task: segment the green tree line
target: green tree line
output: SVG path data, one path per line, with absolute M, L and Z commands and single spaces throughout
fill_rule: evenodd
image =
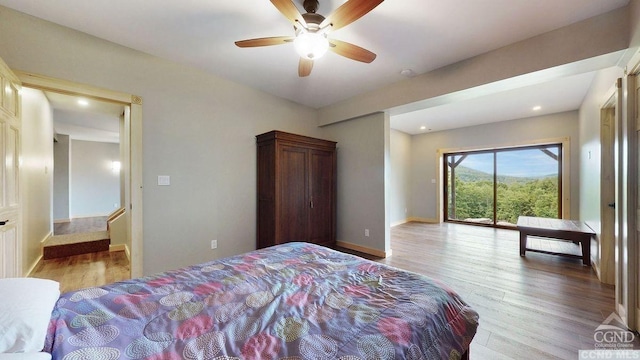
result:
M 506 183 L 500 181 L 497 186 L 497 221 L 506 221 L 513 224 L 517 222 L 518 216 L 532 216 L 558 218 L 558 180 L 555 176 L 536 179 L 531 179 L 527 181 Z M 493 218 L 493 181 L 483 180 L 473 181 L 469 180 L 463 181 L 457 175 L 455 181 L 455 209 L 452 203 L 453 195 L 449 184 L 449 218 L 461 220 L 467 219 Z

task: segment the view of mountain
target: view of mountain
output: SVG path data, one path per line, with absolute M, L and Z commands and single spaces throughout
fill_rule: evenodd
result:
M 457 178 L 464 182 L 493 181 L 493 174 L 488 173 L 463 166 L 460 165 L 455 168 L 455 174 Z M 510 184 L 517 183 L 525 183 L 536 180 L 551 178 L 557 178 L 557 175 L 550 175 L 526 177 L 504 176 L 498 175 L 497 178 L 498 183 Z

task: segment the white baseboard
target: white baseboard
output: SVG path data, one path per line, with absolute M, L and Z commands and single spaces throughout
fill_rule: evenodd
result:
M 408 220 L 408 222 L 417 222 L 434 224 L 438 224 L 440 222 L 436 219 L 432 218 L 410 217 Z
M 124 251 L 126 256 L 130 263 L 131 259 L 130 252 L 128 246 L 125 244 L 116 244 L 114 245 L 109 245 L 109 251 L 111 252 Z
M 33 273 L 38 266 L 43 260 L 43 256 L 41 253 L 39 256 L 29 269 L 25 275 L 25 277 L 31 277 Z
M 382 251 L 378 249 L 371 248 L 360 245 L 350 243 L 341 241 L 336 241 L 337 246 L 356 251 L 383 258 L 389 257 L 392 253 L 391 249 L 388 251 Z
M 591 260 L 592 268 L 593 268 L 597 276 L 598 280 L 600 280 L 600 282 L 603 282 L 602 279 L 600 267 L 598 263 L 592 259 Z
M 53 236 L 53 232 L 49 232 L 40 242 L 40 253 L 38 257 L 30 267 L 26 274 L 25 273 L 25 277 L 30 277 L 38 266 L 43 260 L 43 249 L 46 244 L 51 238 Z
M 49 232 L 40 242 L 41 254 L 42 254 L 43 247 L 47 246 L 46 245 L 51 239 L 54 235 L 53 232 Z
M 55 224 L 60 223 L 67 223 L 71 221 L 71 219 L 56 219 L 52 222 Z
M 404 220 L 397 221 L 390 224 L 390 227 L 393 227 L 407 223 L 411 220 L 408 219 L 404 219 Z
M 126 244 L 110 244 L 109 247 L 109 251 L 112 252 L 122 251 L 126 251 Z

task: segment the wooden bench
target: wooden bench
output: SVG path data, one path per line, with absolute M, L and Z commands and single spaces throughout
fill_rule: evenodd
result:
M 525 251 L 530 251 L 578 258 L 582 258 L 583 265 L 590 266 L 591 264 L 590 255 L 591 239 L 596 233 L 582 221 L 546 218 L 520 216 L 517 223 L 517 227 L 520 233 L 520 256 L 525 256 Z M 582 252 L 582 256 L 571 254 L 553 252 L 537 249 L 527 248 L 527 235 L 543 237 L 551 239 L 559 239 L 566 240 L 581 244 Z

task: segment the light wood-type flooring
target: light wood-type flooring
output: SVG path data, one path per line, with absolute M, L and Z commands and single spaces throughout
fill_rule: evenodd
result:
M 379 261 L 396 267 L 420 273 L 445 282 L 462 296 L 480 315 L 480 327 L 472 343 L 470 355 L 471 359 L 578 359 L 579 350 L 595 350 L 594 331 L 614 310 L 614 287 L 600 283 L 593 269 L 582 265 L 582 260 L 546 254 L 527 252 L 525 258 L 519 257 L 519 233 L 514 230 L 499 229 L 447 223 L 439 224 L 408 223 L 392 228 L 392 256 Z M 640 349 L 640 343 L 636 340 L 635 349 Z
M 113 252 L 105 251 L 91 253 L 47 260 L 42 260 L 31 275 L 31 277 L 48 279 L 58 281 L 60 284 L 61 293 L 88 287 L 98 286 L 130 278 L 129 263 L 124 251 L 117 251 Z
M 442 224 L 409 223 L 391 228 L 393 256 L 377 261 L 426 275 L 444 282 L 458 292 L 480 315 L 480 327 L 472 343 L 470 356 L 472 360 L 529 359 L 577 359 L 579 349 L 594 349 L 593 331 L 614 310 L 614 287 L 599 282 L 593 270 L 582 265 L 581 260 L 537 253 L 529 253 L 523 258 L 519 257 L 518 231 L 448 223 Z M 48 261 L 39 268 L 34 276 L 55 279 L 62 283 L 63 291 L 102 284 L 128 278 L 129 267 L 123 252 L 104 252 Z M 640 349 L 640 343 L 636 342 L 635 349 Z

